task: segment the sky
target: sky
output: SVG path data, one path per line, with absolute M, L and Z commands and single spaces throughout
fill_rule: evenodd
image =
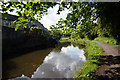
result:
M 51 25 L 55 25 L 59 20 L 61 18 L 65 19 L 67 16 L 68 10 L 66 9 L 59 14 L 60 15 L 56 14 L 58 9 L 59 5 L 54 6 L 56 7 L 50 8 L 48 10 L 48 15 L 43 16 L 43 17 L 40 21 L 44 26 L 45 27 L 48 29 L 49 29 Z

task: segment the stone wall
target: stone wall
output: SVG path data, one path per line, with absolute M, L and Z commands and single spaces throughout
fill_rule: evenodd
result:
M 15 31 L 14 28 L 10 28 L 3 26 L 2 31 L 2 46 L 3 54 L 10 54 L 11 56 L 11 52 L 13 54 L 15 54 L 22 50 L 25 51 L 23 50 L 27 50 L 39 48 L 41 49 L 53 46 L 55 45 L 56 41 L 53 39 L 52 39 L 48 34 L 46 38 L 44 35 L 40 35 L 42 34 L 38 31 L 28 31 L 30 30 L 23 31 L 17 30 L 19 31 Z

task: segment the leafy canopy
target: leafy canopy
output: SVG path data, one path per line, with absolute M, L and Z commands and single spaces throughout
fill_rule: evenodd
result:
M 43 16 L 47 14 L 47 9 L 51 7 L 54 7 L 55 5 L 59 5 L 59 8 L 57 14 L 61 14 L 59 13 L 65 9 L 65 8 L 69 9 L 70 13 L 68 13 L 66 18 L 65 20 L 61 19 L 58 22 L 55 26 L 51 26 L 52 31 L 59 31 L 61 34 L 68 35 L 80 38 L 86 36 L 90 38 L 94 38 L 97 36 L 112 36 L 119 41 L 120 39 L 120 28 L 119 30 L 120 22 L 119 24 L 120 15 L 119 17 L 120 12 L 119 7 L 120 9 L 120 3 L 115 2 L 111 3 L 95 2 L 64 2 L 64 1 L 59 3 L 55 2 L 2 2 L 2 11 L 3 13 L 7 13 L 9 11 L 13 12 L 16 8 L 17 9 L 16 12 L 19 16 L 25 16 L 17 20 L 22 24 L 24 24 L 23 28 L 24 26 L 25 28 L 28 22 L 27 20 L 28 18 L 31 22 L 32 21 L 34 20 L 34 16 L 37 16 L 37 18 L 39 21 L 42 17 Z M 96 22 L 97 20 L 97 24 Z M 17 29 L 17 26 L 16 27 Z

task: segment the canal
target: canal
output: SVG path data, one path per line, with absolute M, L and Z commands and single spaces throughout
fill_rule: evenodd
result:
M 84 47 L 82 47 L 82 46 L 70 43 L 62 43 L 54 48 L 50 48 L 42 50 L 38 50 L 33 52 L 28 53 L 24 55 L 20 56 L 7 60 L 4 62 L 3 63 L 3 78 L 11 79 L 12 78 L 21 77 L 22 75 L 26 76 L 30 78 L 73 78 L 75 74 L 83 65 L 86 60 L 86 58 L 84 54 Z

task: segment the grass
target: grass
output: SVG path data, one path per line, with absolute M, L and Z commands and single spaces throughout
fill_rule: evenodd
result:
M 108 44 L 112 45 L 116 45 L 117 41 L 113 38 L 102 37 L 98 37 L 93 40 L 95 41 L 100 41 L 105 43 Z
M 74 78 L 79 80 L 80 79 L 84 78 L 85 79 L 93 79 L 95 74 L 94 73 L 98 66 L 99 65 L 95 64 L 100 62 L 98 61 L 102 53 L 102 49 L 98 44 L 91 41 L 87 39 L 74 39 L 66 38 L 62 38 L 61 37 L 60 42 L 71 42 L 76 43 L 80 45 L 84 45 L 85 47 L 85 55 L 87 55 L 87 59 L 83 66 L 80 70 L 81 71 L 77 71 L 75 76 L 74 77 Z
M 120 48 L 120 46 L 117 47 Z
M 83 45 L 87 44 L 87 41 L 89 40 L 83 39 L 75 39 L 67 37 L 62 37 L 60 40 L 61 44 L 63 42 L 70 42 L 75 43 L 79 45 Z
M 99 59 L 102 53 L 102 49 L 98 44 L 91 41 L 87 41 L 88 45 L 87 43 L 85 49 L 85 54 L 88 54 L 87 59 L 87 60 L 84 64 L 83 66 L 77 74 L 76 72 L 75 78 L 78 79 L 84 78 L 85 79 L 93 79 L 95 75 L 95 73 L 94 73 L 98 66 L 96 63 L 99 63 Z

